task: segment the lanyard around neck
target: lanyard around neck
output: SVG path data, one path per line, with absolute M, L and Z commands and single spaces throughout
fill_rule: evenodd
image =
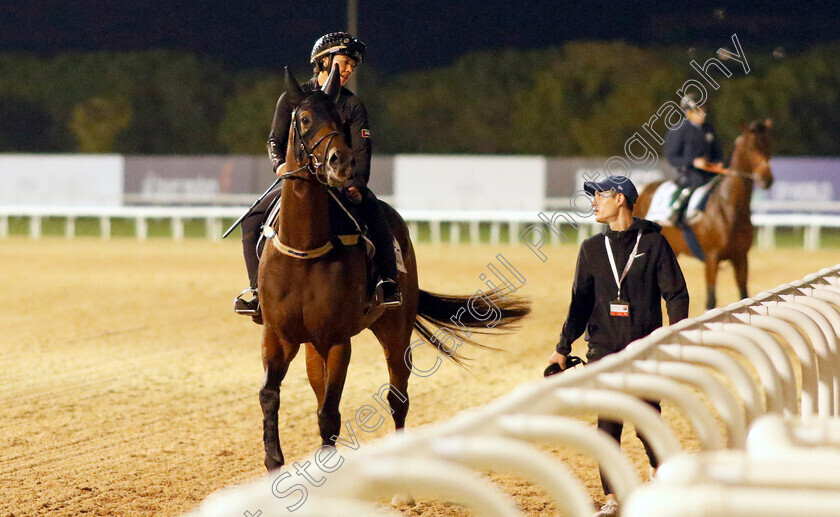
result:
M 621 276 L 619 278 L 613 254 L 609 240 L 609 239 L 605 234 L 605 244 L 612 271 L 618 290 L 618 298 L 621 299 L 621 285 L 632 264 L 635 259 L 641 236 L 641 231 L 638 230 L 635 245 L 628 259 Z

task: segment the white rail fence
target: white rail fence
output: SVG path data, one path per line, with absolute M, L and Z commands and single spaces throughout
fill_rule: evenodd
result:
M 45 218 L 58 218 L 62 220 L 65 237 L 75 238 L 77 218 L 90 218 L 98 220 L 99 236 L 104 239 L 112 238 L 112 221 L 117 220 L 133 220 L 135 238 L 141 240 L 148 239 L 149 221 L 168 220 L 173 240 L 182 240 L 185 235 L 185 222 L 203 220 L 205 237 L 212 240 L 220 240 L 224 221 L 231 222 L 244 213 L 247 207 L 197 206 L 126 206 L 104 207 L 46 207 L 0 206 L 0 239 L 10 235 L 10 218 L 22 218 L 27 221 L 28 235 L 36 239 L 42 237 Z M 448 233 L 448 242 L 461 243 L 462 232 L 466 232 L 469 242 L 475 244 L 481 242 L 483 227 L 490 243 L 495 244 L 501 242 L 504 232 L 509 242 L 517 241 L 521 232 L 531 225 L 543 224 L 539 212 L 509 211 L 463 211 L 401 210 L 401 214 L 407 222 L 412 236 L 416 239 L 420 234 L 420 224 L 428 226 L 430 240 L 434 243 L 444 242 L 444 234 Z M 804 249 L 819 249 L 822 230 L 826 228 L 840 228 L 840 215 L 812 213 L 788 214 L 768 214 L 758 213 L 752 215 L 752 222 L 759 229 L 758 246 L 765 248 L 775 247 L 776 233 L 779 228 L 804 229 Z M 600 226 L 591 218 L 582 218 L 572 214 L 570 218 L 579 226 L 566 225 L 565 231 L 574 232 L 579 242 L 596 232 Z M 559 244 L 566 239 L 547 231 L 549 242 Z M 547 208 L 543 213 L 550 218 L 554 212 Z M 550 205 L 558 206 L 557 200 Z
M 538 446 L 548 444 L 574 448 L 596 459 L 623 505 L 623 516 L 824 516 L 840 514 L 840 347 L 840 264 L 759 295 L 661 329 L 601 361 L 523 386 L 496 401 L 461 413 L 448 421 L 399 433 L 364 446 L 348 457 L 321 488 L 309 490 L 308 497 L 282 499 L 276 491 L 277 473 L 249 485 L 219 492 L 206 500 L 194 515 L 205 517 L 262 512 L 263 517 L 288 514 L 290 503 L 299 503 L 293 515 L 391 515 L 397 513 L 379 503 L 404 492 L 463 504 L 482 516 L 522 516 L 511 500 L 475 471 L 486 470 L 517 474 L 540 486 L 567 515 L 591 517 L 593 509 L 588 493 L 567 466 L 545 454 Z M 608 435 L 571 417 L 590 412 L 631 422 L 647 438 L 661 463 L 653 482 L 644 485 L 634 467 Z M 701 452 L 684 452 L 676 435 L 642 399 L 662 399 L 682 410 L 697 434 Z

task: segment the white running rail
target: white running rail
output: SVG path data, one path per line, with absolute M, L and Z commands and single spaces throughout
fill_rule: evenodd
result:
M 248 209 L 243 206 L 136 206 L 84 207 L 0 206 L 0 239 L 10 235 L 10 219 L 17 218 L 26 220 L 27 234 L 32 238 L 40 238 L 43 234 L 43 224 L 46 219 L 61 219 L 66 238 L 73 238 L 76 233 L 76 221 L 81 218 L 97 219 L 99 236 L 105 240 L 112 236 L 112 224 L 114 220 L 132 220 L 134 227 L 134 236 L 139 240 L 147 239 L 149 220 L 168 220 L 173 240 L 183 240 L 185 220 L 203 220 L 206 238 L 218 241 L 221 237 L 223 221 L 232 222 Z M 521 233 L 533 225 L 543 225 L 539 211 L 468 211 L 400 210 L 413 238 L 418 238 L 421 225 L 428 228 L 429 239 L 434 243 L 442 243 L 446 232 L 449 243 L 459 243 L 465 230 L 469 243 L 476 244 L 482 240 L 482 228 L 486 228 L 487 236 L 491 244 L 499 244 L 505 233 L 509 242 L 518 241 Z M 778 228 L 803 229 L 803 248 L 818 249 L 821 245 L 821 234 L 823 228 L 840 228 L 840 215 L 814 214 L 752 214 L 753 225 L 758 228 L 758 245 L 763 248 L 774 248 Z M 570 219 L 579 225 L 575 230 L 569 225 L 565 230 L 580 242 L 598 231 L 601 226 L 592 219 L 573 215 Z M 567 240 L 548 230 L 545 237 L 554 245 Z M 543 213 L 552 216 L 553 210 L 545 209 Z

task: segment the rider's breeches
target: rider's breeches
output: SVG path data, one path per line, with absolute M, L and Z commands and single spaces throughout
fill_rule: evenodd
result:
M 396 280 L 397 274 L 396 261 L 392 235 L 379 202 L 375 195 L 368 188 L 362 189 L 363 199 L 359 207 L 363 218 L 369 229 L 370 237 L 376 249 L 375 260 L 381 277 Z
M 250 284 L 250 287 L 257 288 L 257 280 L 260 250 L 257 249 L 262 226 L 274 201 L 281 194 L 281 189 L 279 186 L 267 194 L 253 209 L 253 211 L 241 222 L 243 251 Z

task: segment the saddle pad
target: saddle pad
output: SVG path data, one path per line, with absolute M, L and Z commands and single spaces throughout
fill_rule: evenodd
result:
M 645 219 L 656 222 L 660 222 L 667 221 L 672 213 L 671 206 L 671 202 L 677 187 L 675 183 L 671 181 L 666 181 L 659 186 L 655 192 L 652 198 L 651 204 L 647 213 Z
M 666 181 L 657 189 L 653 196 L 650 207 L 644 219 L 656 222 L 665 222 L 666 224 L 672 213 L 671 203 L 678 186 L 672 181 Z M 686 213 L 686 220 L 690 219 L 705 208 L 705 202 L 715 183 L 716 182 L 712 181 L 696 189 L 692 194 L 687 206 Z

